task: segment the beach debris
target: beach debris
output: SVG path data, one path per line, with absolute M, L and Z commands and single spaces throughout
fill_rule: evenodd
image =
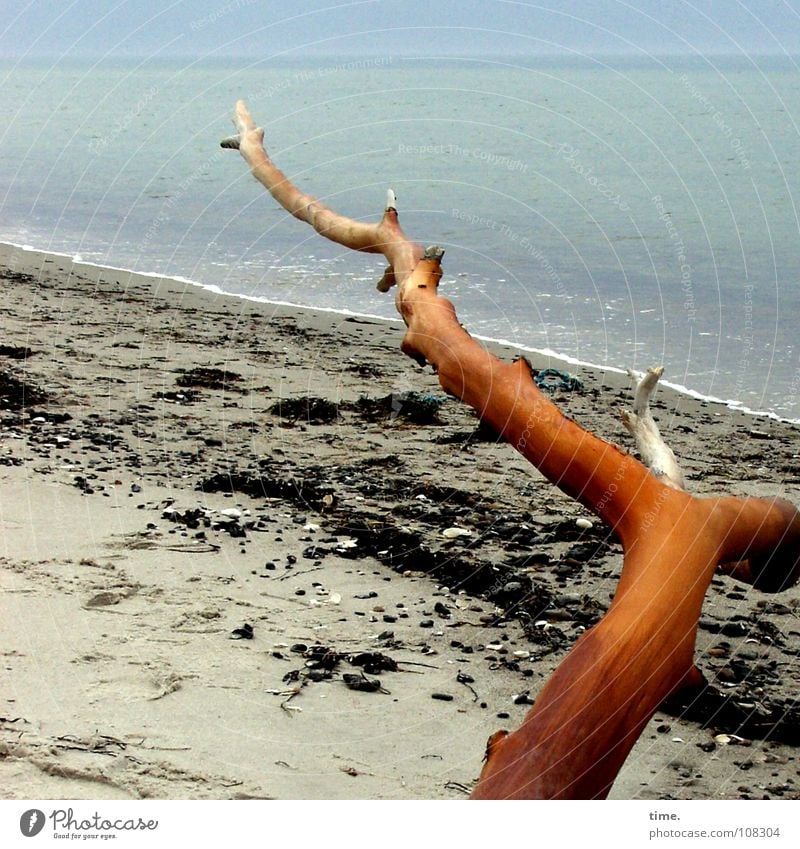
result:
M 412 391 L 404 391 L 375 398 L 363 396 L 355 402 L 342 404 L 342 409 L 354 412 L 367 421 L 375 423 L 387 420 L 392 421 L 399 420 L 418 425 L 440 425 L 439 410 L 447 398 L 427 393 Z
M 446 539 L 455 539 L 460 537 L 471 536 L 472 532 L 468 529 L 453 526 L 442 530 L 441 535 Z
M 331 424 L 336 421 L 339 416 L 339 407 L 327 399 L 309 396 L 292 399 L 280 399 L 268 408 L 268 412 L 288 422 L 294 424 L 300 421 L 313 425 Z
M 222 369 L 201 366 L 190 369 L 181 373 L 176 379 L 176 384 L 181 387 L 188 388 L 202 388 L 214 390 L 232 390 L 245 394 L 247 390 L 237 385 L 244 379 L 237 373 Z
M 352 690 L 364 692 L 379 692 L 385 694 L 391 694 L 384 688 L 379 680 L 375 679 L 370 680 L 362 673 L 359 675 L 348 673 L 344 673 L 342 679 L 347 687 Z
M 747 747 L 751 746 L 752 741 L 748 739 L 738 735 L 730 733 L 727 734 L 723 733 L 714 736 L 714 740 L 717 744 L 724 745 L 738 746 Z
M 126 588 L 125 592 L 109 591 L 105 591 L 98 593 L 88 600 L 83 606 L 87 609 L 102 608 L 117 605 L 123 600 L 135 594 L 139 586 Z
M 254 636 L 254 631 L 253 626 L 246 622 L 241 628 L 237 628 L 232 631 L 230 638 L 235 640 L 244 639 L 251 640 Z
M 9 359 L 20 360 L 24 360 L 33 355 L 32 349 L 26 346 L 17 346 L 5 344 L 0 344 L 0 356 L 3 356 Z
M 96 478 L 96 475 L 90 475 L 85 477 L 81 475 L 73 477 L 73 485 L 79 489 L 84 495 L 89 495 L 94 493 L 95 489 L 87 478 L 92 477 Z
M 175 692 L 179 691 L 182 687 L 183 678 L 179 675 L 175 673 L 168 673 L 159 677 L 153 682 L 159 691 L 156 695 L 149 697 L 148 701 L 154 701 L 159 700 Z
M 473 789 L 464 784 L 453 780 L 449 780 L 444 784 L 445 789 L 453 790 L 460 793 L 464 795 L 470 795 Z
M 394 672 L 398 671 L 398 665 L 396 661 L 387 655 L 377 652 L 362 652 L 360 653 L 348 656 L 347 660 L 351 665 L 362 667 L 365 673 L 370 674 L 379 674 L 386 671 Z
M 438 692 L 431 693 L 431 698 L 435 700 L 444 701 L 454 701 L 454 695 L 450 694 Z
M 48 399 L 46 393 L 24 375 L 18 375 L 10 370 L 0 369 L 0 412 L 7 410 L 20 411 L 30 406 L 45 403 Z
M 159 400 L 169 401 L 181 405 L 187 405 L 195 403 L 202 398 L 200 393 L 189 389 L 178 391 L 160 391 L 156 393 L 155 397 Z
M 441 618 L 446 619 L 450 619 L 452 615 L 452 611 L 447 606 L 440 602 L 436 602 L 434 606 L 434 612 Z
M 577 527 L 583 530 L 587 530 L 593 528 L 593 523 L 589 520 L 583 517 L 576 519 L 575 523 Z
M 548 392 L 553 392 L 557 390 L 568 391 L 579 391 L 583 389 L 583 383 L 576 375 L 553 368 L 547 368 L 540 371 L 534 371 L 534 381 L 537 387 Z
M 474 678 L 466 673 L 459 671 L 456 676 L 457 683 L 464 685 L 469 689 L 473 696 L 473 702 L 477 702 L 479 698 L 478 694 L 471 685 L 474 683 Z

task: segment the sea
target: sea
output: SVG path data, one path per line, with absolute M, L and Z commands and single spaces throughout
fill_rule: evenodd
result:
M 800 64 L 792 57 L 742 57 L 330 57 L 301 60 L 0 60 L 0 240 L 98 264 L 186 280 L 236 296 L 395 319 L 393 297 L 375 291 L 385 265 L 381 256 L 354 253 L 326 241 L 279 208 L 249 174 L 237 152 L 220 149 L 219 140 L 231 133 L 235 100 L 245 98 L 280 169 L 303 189 L 350 217 L 371 222 L 382 214 L 388 188 L 395 190 L 402 225 L 412 239 L 446 248 L 442 292 L 456 303 L 461 322 L 474 334 L 608 369 L 665 367 L 665 382 L 696 395 L 749 411 L 800 422 Z

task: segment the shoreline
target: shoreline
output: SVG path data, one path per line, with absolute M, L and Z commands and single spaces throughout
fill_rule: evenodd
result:
M 0 240 L 0 250 L 5 254 L 9 251 L 21 250 L 34 256 L 55 257 L 86 268 L 132 275 L 156 281 L 170 281 L 176 285 L 188 285 L 212 294 L 271 307 L 277 307 L 360 318 L 402 326 L 402 320 L 364 312 L 307 305 L 229 292 L 216 285 L 178 276 L 166 276 L 153 272 L 136 271 L 123 267 L 85 261 L 79 254 L 42 250 L 29 245 Z M 553 360 L 565 367 L 569 366 L 604 373 L 615 374 L 628 378 L 624 368 L 585 361 L 548 349 L 535 348 L 510 340 L 473 334 L 475 338 L 491 347 L 507 350 L 513 350 L 525 356 L 532 355 Z M 786 424 L 800 425 L 800 419 L 783 417 L 770 410 L 756 410 L 735 399 L 726 399 L 716 396 L 703 394 L 687 386 L 672 382 L 666 377 L 659 382 L 659 386 L 701 402 L 721 405 L 730 410 L 757 418 L 767 419 Z
M 590 529 L 575 524 L 586 513 L 548 484 L 509 447 L 480 432 L 471 410 L 442 394 L 435 377 L 400 354 L 401 324 L 252 302 L 176 281 L 75 263 L 70 258 L 0 247 L 0 282 L 5 305 L 0 363 L 0 581 L 3 587 L 0 638 L 5 654 L 0 729 L 3 798 L 463 799 L 477 776 L 487 736 L 520 723 L 540 687 L 581 632 L 599 619 L 615 589 L 620 547 L 594 519 Z M 798 798 L 797 665 L 799 590 L 768 597 L 726 579 L 713 580 L 698 633 L 697 662 L 722 699 L 710 714 L 657 711 L 611 792 L 617 799 Z M 796 428 L 662 389 L 653 411 L 697 493 L 778 494 L 800 502 Z M 555 394 L 559 407 L 601 436 L 630 449 L 618 412 L 632 403 L 626 376 L 581 368 L 582 390 Z M 515 356 L 512 346 L 490 345 L 500 356 Z M 763 716 L 776 718 L 766 741 Z

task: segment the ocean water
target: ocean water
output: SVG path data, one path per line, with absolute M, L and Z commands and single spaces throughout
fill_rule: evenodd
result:
M 446 247 L 444 292 L 456 302 L 462 322 L 474 333 L 608 367 L 642 369 L 663 363 L 666 380 L 693 392 L 785 418 L 800 419 L 800 131 L 800 74 L 794 60 L 648 58 L 643 61 L 458 59 L 431 61 L 386 57 L 236 65 L 219 62 L 0 63 L 0 240 L 81 257 L 84 261 L 188 279 L 238 295 L 394 318 L 393 298 L 374 291 L 384 265 L 381 257 L 353 254 L 325 241 L 281 210 L 251 178 L 237 153 L 219 149 L 237 98 L 246 98 L 276 162 L 300 187 L 354 218 L 375 220 L 384 208 L 386 187 L 396 190 L 403 228 L 416 240 Z

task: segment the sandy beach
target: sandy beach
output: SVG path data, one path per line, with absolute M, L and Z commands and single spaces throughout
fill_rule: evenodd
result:
M 595 519 L 548 484 L 507 445 L 497 443 L 467 407 L 443 395 L 434 376 L 399 353 L 402 325 L 246 301 L 175 281 L 82 265 L 65 258 L 0 245 L 3 316 L 0 340 L 0 642 L 4 659 L 0 708 L 0 797 L 8 799 L 464 799 L 477 778 L 489 734 L 519 725 L 542 684 L 583 630 L 599 620 L 613 593 L 621 562 L 620 546 Z M 711 687 L 692 704 L 663 706 L 635 747 L 611 794 L 615 799 L 800 799 L 799 589 L 770 597 L 720 576 L 707 592 L 696 657 Z M 780 495 L 800 504 L 799 429 L 661 389 L 654 410 L 696 493 Z M 583 426 L 632 451 L 618 414 L 631 402 L 627 377 L 583 369 L 578 390 L 555 389 L 555 401 Z M 576 368 L 533 357 L 534 367 Z M 364 305 L 383 297 L 369 288 Z

